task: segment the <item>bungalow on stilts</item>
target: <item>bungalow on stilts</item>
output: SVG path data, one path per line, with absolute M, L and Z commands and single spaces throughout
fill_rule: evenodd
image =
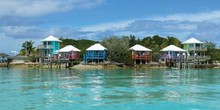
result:
M 163 61 L 165 61 L 167 66 L 170 67 L 177 67 L 177 63 L 178 64 L 179 64 L 178 66 L 181 67 L 181 63 L 185 63 L 186 61 L 187 55 L 187 51 L 178 47 L 174 45 L 170 45 L 166 47 L 161 50 L 163 53 L 161 59 Z
M 54 61 L 58 60 L 63 61 L 73 61 L 77 59 L 78 59 L 79 55 L 79 52 L 82 51 L 77 48 L 71 45 L 67 45 L 69 46 L 66 46 L 62 48 L 59 50 L 58 51 L 55 55 L 54 53 Z
M 80 50 L 77 48 L 71 45 L 68 45 L 64 47 L 59 50 L 54 54 L 53 61 L 59 65 L 62 63 L 66 64 L 66 67 L 69 67 L 77 63 L 75 62 L 74 61 L 78 59 Z
M 38 57 L 38 61 L 41 63 L 45 63 L 52 62 L 53 57 L 56 51 L 58 51 L 60 48 L 60 42 L 62 41 L 57 38 L 51 35 L 51 36 L 48 37 L 42 40 L 40 41 L 42 41 L 42 45 L 40 45 L 37 47 Z
M 151 50 L 145 47 L 138 44 L 137 44 L 132 47 L 128 49 L 130 50 L 132 55 L 132 59 L 134 60 L 134 64 L 145 64 L 150 62 L 151 60 L 151 56 L 150 52 Z
M 98 44 L 95 44 L 86 49 L 86 53 L 85 53 L 83 58 L 85 63 L 90 63 L 90 62 L 94 63 L 98 63 L 103 62 L 107 60 L 107 49 L 103 46 L 101 44 L 97 43 Z
M 194 38 L 191 38 L 182 43 L 183 44 L 183 48 L 188 51 L 188 61 L 195 64 L 203 64 L 207 63 L 207 62 L 210 58 L 210 57 L 206 55 L 207 50 L 207 46 L 206 48 L 204 42 L 202 42 Z

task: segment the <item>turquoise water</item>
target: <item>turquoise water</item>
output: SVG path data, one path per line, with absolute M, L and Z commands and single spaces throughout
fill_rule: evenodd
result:
M 150 69 L 119 69 L 97 70 L 86 70 L 84 71 L 68 70 L 30 69 L 6 68 L 0 68 L 0 110 L 75 110 L 87 109 L 92 110 L 131 110 L 135 109 L 140 110 L 220 110 L 220 69 L 187 70 Z

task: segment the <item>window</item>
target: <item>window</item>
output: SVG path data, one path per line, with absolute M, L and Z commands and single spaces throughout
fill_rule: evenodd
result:
M 69 56 L 69 54 L 67 53 L 65 55 L 67 59 Z
M 189 47 L 194 47 L 194 44 L 189 44 Z
M 48 45 L 51 45 L 51 42 L 48 42 Z
M 46 56 L 47 55 L 47 51 L 44 51 L 44 55 Z

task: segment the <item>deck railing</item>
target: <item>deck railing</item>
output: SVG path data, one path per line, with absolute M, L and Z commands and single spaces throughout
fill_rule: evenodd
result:
M 58 54 L 56 54 L 53 56 L 53 60 L 56 61 L 57 59 L 60 60 L 66 60 L 64 61 L 74 60 L 78 59 L 78 54 L 70 55 L 61 54 L 61 56 L 58 56 Z
M 196 57 L 192 56 L 186 56 L 188 57 L 184 56 L 172 56 L 170 57 L 166 56 L 162 56 L 161 59 L 166 59 L 179 60 L 185 60 L 183 59 L 191 61 L 192 60 L 207 60 L 211 58 L 210 56 L 194 56 Z
M 106 57 L 106 54 L 102 53 L 98 54 L 86 54 L 84 55 L 84 59 L 102 59 Z
M 135 55 L 134 54 L 133 59 L 151 59 L 151 56 L 149 55 Z
M 191 47 L 187 49 L 190 51 L 194 50 L 197 51 L 207 51 L 207 48 L 205 47 L 199 47 L 193 48 L 195 47 Z
M 38 44 L 37 49 L 53 49 L 54 47 L 50 45 L 39 45 Z
M 71 60 L 77 59 L 78 57 L 78 55 L 70 55 L 69 58 Z
M 202 59 L 206 60 L 212 58 L 209 56 L 194 56 L 196 57 L 192 56 L 188 56 L 189 61 L 190 60 L 193 60 L 194 58 L 197 59 Z
M 171 55 L 162 55 L 162 57 L 160 58 L 165 59 L 185 59 L 186 57 L 187 56 L 179 55 L 181 56 Z

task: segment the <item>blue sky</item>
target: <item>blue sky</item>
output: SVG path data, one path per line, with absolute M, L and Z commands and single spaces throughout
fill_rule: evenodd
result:
M 86 39 L 99 40 L 112 35 L 128 35 L 132 34 L 140 38 L 152 35 L 170 36 L 174 36 L 183 41 L 191 37 L 195 37 L 203 41 L 213 41 L 218 44 L 220 44 L 220 13 L 219 0 L 42 0 L 1 0 L 0 9 L 0 52 L 4 52 L 9 53 L 14 50 L 19 51 L 23 42 L 27 40 L 32 40 L 35 42 L 35 46 L 40 44 L 40 40 L 50 35 L 53 35 L 57 37 L 71 38 L 76 39 Z

